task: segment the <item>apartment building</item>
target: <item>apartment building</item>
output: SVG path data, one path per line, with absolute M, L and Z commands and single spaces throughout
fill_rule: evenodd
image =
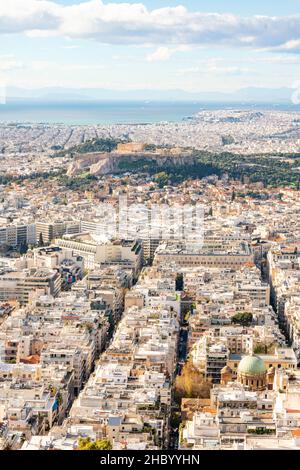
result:
M 3 244 L 8 246 L 15 247 L 19 246 L 23 243 L 30 244 L 36 244 L 36 226 L 34 223 L 30 224 L 21 224 L 15 223 L 17 224 L 11 224 L 0 226 L 0 245 Z
M 37 221 L 35 225 L 36 238 L 35 242 L 39 242 L 41 236 L 44 243 L 49 244 L 52 240 L 65 234 L 76 234 L 80 233 L 80 222 L 74 221 L 67 221 L 61 220 L 63 221 Z
M 85 261 L 85 265 L 87 269 L 93 269 L 102 266 L 114 266 L 121 267 L 124 269 L 132 270 L 134 279 L 136 279 L 142 267 L 143 257 L 142 247 L 140 242 L 123 240 L 117 240 L 105 243 L 99 243 L 90 235 L 86 233 L 67 237 L 69 238 L 56 239 L 55 243 L 60 247 L 73 250 L 74 253 L 83 257 Z
M 222 250 L 210 247 L 205 245 L 194 252 L 188 250 L 180 244 L 164 243 L 157 248 L 154 260 L 154 265 L 167 264 L 173 262 L 180 267 L 190 267 L 205 266 L 215 268 L 226 268 L 239 269 L 244 266 L 249 265 L 253 265 L 253 254 L 250 245 L 244 242 L 236 244 L 234 244 L 226 250 L 222 246 Z
M 33 269 L 21 271 L 14 271 L 0 275 L 0 301 L 17 301 L 21 304 L 27 304 L 31 295 L 38 291 L 42 293 L 51 295 L 55 297 L 61 292 L 61 275 L 55 270 L 33 268 Z
M 40 360 L 41 366 L 56 365 L 66 365 L 69 369 L 74 370 L 74 394 L 77 395 L 82 388 L 85 378 L 87 374 L 85 367 L 85 362 L 84 355 L 81 349 L 75 347 L 66 349 L 62 348 L 51 348 L 43 350 L 41 354 Z

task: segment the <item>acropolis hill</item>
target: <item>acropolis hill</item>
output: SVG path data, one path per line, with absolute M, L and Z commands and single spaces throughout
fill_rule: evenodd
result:
M 191 151 L 181 148 L 162 148 L 151 150 L 145 149 L 145 144 L 139 143 L 120 143 L 115 151 L 111 152 L 96 152 L 81 154 L 77 154 L 67 171 L 67 176 L 73 176 L 88 170 L 90 174 L 95 176 L 124 171 L 124 164 L 131 163 L 141 160 L 148 160 L 155 163 L 158 167 L 167 165 L 170 166 L 182 166 L 188 164 L 190 165 L 195 163 L 195 159 Z M 123 168 L 120 167 L 123 163 Z

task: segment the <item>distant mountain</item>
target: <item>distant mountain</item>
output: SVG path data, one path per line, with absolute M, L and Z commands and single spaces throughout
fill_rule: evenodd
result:
M 274 104 L 281 103 L 290 103 L 293 90 L 289 88 L 283 88 L 273 89 L 252 87 L 244 88 L 232 93 L 210 92 L 188 92 L 180 89 L 168 90 L 117 90 L 90 88 L 84 88 L 74 89 L 53 87 L 36 89 L 32 90 L 14 87 L 8 87 L 7 92 L 8 101 L 21 100 L 43 102 L 91 101 L 93 100 L 106 101 L 142 101 L 146 100 L 153 101 L 186 101 L 242 103 L 270 103 Z
M 291 102 L 291 96 L 294 90 L 289 88 L 281 88 L 275 89 L 248 87 L 250 88 L 244 88 L 238 91 L 234 95 L 234 97 L 239 100 L 250 101 L 270 102 L 274 103 L 279 102 Z

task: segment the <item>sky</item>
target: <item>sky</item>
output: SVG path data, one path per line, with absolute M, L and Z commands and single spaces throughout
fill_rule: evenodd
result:
M 178 89 L 195 92 L 200 91 L 215 91 L 230 92 L 246 87 L 265 87 L 270 88 L 291 87 L 300 81 L 300 0 L 254 0 L 250 2 L 237 0 L 150 0 L 130 1 L 110 0 L 0 0 L 0 81 L 8 86 L 27 88 L 59 87 L 78 88 L 104 88 L 120 90 L 151 89 L 169 90 Z

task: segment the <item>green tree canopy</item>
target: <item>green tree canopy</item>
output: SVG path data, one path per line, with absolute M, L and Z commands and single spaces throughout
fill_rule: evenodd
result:
M 78 445 L 78 450 L 111 450 L 112 446 L 111 442 L 107 439 L 103 439 L 97 440 L 92 442 L 90 438 L 79 438 Z
M 39 234 L 39 246 L 41 247 L 45 246 L 44 245 L 43 235 L 41 231 Z
M 250 326 L 253 320 L 253 316 L 252 313 L 248 312 L 240 312 L 238 313 L 232 317 L 232 323 L 237 324 L 239 324 L 243 326 Z

